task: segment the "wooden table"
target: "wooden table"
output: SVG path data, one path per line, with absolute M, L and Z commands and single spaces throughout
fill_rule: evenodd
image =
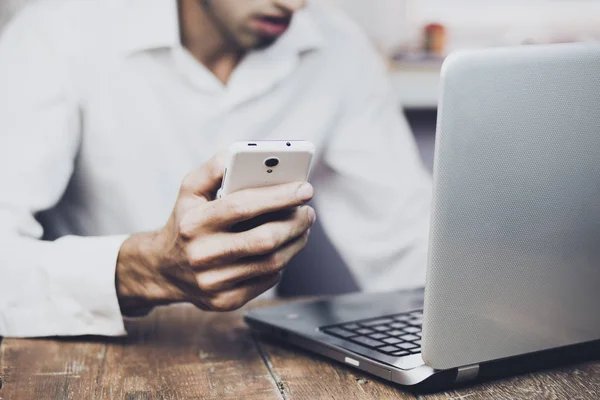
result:
M 276 343 L 251 333 L 242 321 L 241 312 L 222 314 L 202 312 L 189 306 L 175 306 L 157 310 L 146 318 L 127 323 L 129 336 L 122 338 L 90 338 L 27 340 L 4 339 L 0 347 L 0 376 L 2 380 L 0 400 L 36 399 L 285 399 L 414 399 L 415 395 L 363 373 L 292 347 Z M 515 399 L 548 398 L 567 399 L 600 399 L 600 363 L 590 363 L 546 372 L 514 377 L 455 391 L 421 397 L 428 399 Z

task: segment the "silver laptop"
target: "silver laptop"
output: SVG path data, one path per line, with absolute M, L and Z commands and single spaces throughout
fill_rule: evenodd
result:
M 600 356 L 600 45 L 569 44 L 469 51 L 451 55 L 444 65 L 442 90 L 438 118 L 431 231 L 426 289 L 379 294 L 357 294 L 320 301 L 298 303 L 251 311 L 245 317 L 251 327 L 329 358 L 415 390 L 437 390 L 459 383 L 473 381 Z

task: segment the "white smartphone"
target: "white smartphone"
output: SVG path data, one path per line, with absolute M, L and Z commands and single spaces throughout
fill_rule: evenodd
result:
M 278 141 L 264 141 L 236 142 L 230 148 L 230 155 L 223 179 L 222 185 L 217 194 L 217 198 L 242 190 L 252 188 L 257 188 L 308 180 L 315 150 L 315 146 L 307 141 Z

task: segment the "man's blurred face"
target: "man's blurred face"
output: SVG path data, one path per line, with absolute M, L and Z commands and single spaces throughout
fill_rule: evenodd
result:
M 238 46 L 246 50 L 264 48 L 275 42 L 289 27 L 293 13 L 305 6 L 307 0 L 199 0 L 202 5 L 227 39 L 234 42 Z

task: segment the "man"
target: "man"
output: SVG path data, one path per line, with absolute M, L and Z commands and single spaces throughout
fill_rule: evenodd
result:
M 324 228 L 364 290 L 382 290 L 423 284 L 430 186 L 405 122 L 401 119 L 380 61 L 361 33 L 341 15 L 322 6 L 299 0 L 55 0 L 33 4 L 10 23 L 0 41 L 0 336 L 124 335 L 123 316 L 164 304 L 188 301 L 205 310 L 224 311 L 235 309 L 275 285 L 285 264 L 303 248 L 316 212 L 306 204 L 313 196 L 313 186 L 299 183 L 241 192 L 211 202 L 222 177 L 224 155 L 210 157 L 236 140 L 303 139 L 313 141 L 318 150 L 312 181 L 319 195 L 314 198 Z M 232 233 L 231 225 L 271 211 L 296 209 L 290 217 L 265 224 L 246 232 Z

